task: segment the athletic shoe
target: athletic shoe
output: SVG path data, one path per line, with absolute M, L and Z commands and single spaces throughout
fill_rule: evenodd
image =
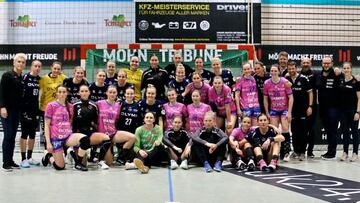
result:
M 88 171 L 88 168 L 87 167 L 80 163 L 76 164 L 75 164 L 74 168 L 77 170 L 82 171 Z
M 256 167 L 254 161 L 251 159 L 250 159 L 247 166 L 248 170 L 249 171 L 253 171 L 255 168 Z
M 354 153 L 353 153 L 351 158 L 350 161 L 351 162 L 355 162 L 358 158 L 358 154 Z
M 189 169 L 188 168 L 188 162 L 186 159 L 182 161 L 180 165 L 180 169 L 181 168 L 185 170 Z
M 313 153 L 309 153 L 308 152 L 307 157 L 312 159 L 316 157 L 315 156 Z
M 205 161 L 204 164 L 204 168 L 206 173 L 208 173 L 212 171 L 212 169 L 209 163 L 207 162 L 209 161 Z
M 20 163 L 21 168 L 30 168 L 30 165 L 28 160 L 26 159 L 24 159 L 21 163 L 21 165 Z
M 115 161 L 117 164 L 121 165 L 125 165 L 126 163 L 127 162 L 123 160 L 119 157 L 117 157 Z
M 170 160 L 170 169 L 174 170 L 178 168 L 179 167 L 176 161 L 174 160 Z
M 335 160 L 336 158 L 336 156 L 335 155 L 331 155 L 327 153 L 322 155 L 321 154 L 321 158 L 325 160 Z
M 100 161 L 98 162 L 98 166 L 103 170 L 108 170 L 110 167 L 104 162 L 106 161 L 101 160 L 103 161 Z
M 126 162 L 125 165 L 125 170 L 137 169 L 137 168 L 133 162 L 132 163 Z
M 290 157 L 292 159 L 298 159 L 299 158 L 299 154 L 298 154 L 294 152 L 293 152 Z
M 273 170 L 275 170 L 277 166 L 277 160 L 272 159 L 268 167 Z
M 342 157 L 341 155 L 340 161 L 346 161 L 348 158 L 348 154 L 345 152 L 343 152 Z
M 214 168 L 213 169 L 217 172 L 221 172 L 222 170 L 222 161 L 216 161 L 214 165 Z
M 259 168 L 261 171 L 265 171 L 267 167 L 267 166 L 266 162 L 262 159 L 258 162 Z
M 299 157 L 299 161 L 301 161 L 305 160 L 305 154 L 303 153 L 301 153 Z
M 6 172 L 12 172 L 13 168 L 11 166 L 7 165 L 3 165 L 2 168 L 3 171 Z
M 32 165 L 40 165 L 40 162 L 32 158 L 31 158 L 29 159 L 28 160 L 29 164 Z
M 144 174 L 148 173 L 149 169 L 149 167 L 145 166 L 142 160 L 141 160 L 137 158 L 135 158 L 134 161 L 134 163 L 138 170 L 143 174 Z
M 237 170 L 241 170 L 242 171 L 246 169 L 246 165 L 241 159 L 237 161 L 239 162 L 236 163 L 236 168 Z
M 12 168 L 15 169 L 20 169 L 20 166 L 14 162 L 12 162 L 11 165 Z
M 290 160 L 290 155 L 291 154 L 287 153 L 284 155 L 283 161 L 285 162 L 289 162 Z

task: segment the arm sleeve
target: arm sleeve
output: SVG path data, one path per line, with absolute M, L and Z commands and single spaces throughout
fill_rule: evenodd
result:
M 220 129 L 219 129 L 217 135 L 221 138 L 218 142 L 218 143 L 215 144 L 218 146 L 220 146 L 224 144 L 228 141 L 228 136 Z
M 135 153 L 138 153 L 140 151 L 141 147 L 141 127 L 138 127 L 135 132 L 136 141 L 135 141 L 133 149 Z
M 163 142 L 165 145 L 171 147 L 172 149 L 175 145 L 170 141 L 169 136 L 172 132 L 171 130 L 167 131 L 166 130 L 163 140 Z
M 193 135 L 192 140 L 193 138 L 193 142 L 194 141 L 201 144 L 205 145 L 207 142 L 204 140 L 200 138 L 201 133 L 201 129 L 198 129 Z

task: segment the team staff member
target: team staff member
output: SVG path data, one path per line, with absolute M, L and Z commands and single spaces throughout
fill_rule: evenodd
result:
M 287 52 L 283 51 L 281 51 L 278 55 L 278 60 L 280 71 L 280 76 L 285 77 L 286 74 L 288 73 L 287 68 L 289 57 L 288 59 L 289 55 Z
M 116 65 L 115 61 L 109 60 L 106 64 L 106 76 L 105 83 L 108 85 L 115 85 L 116 83 L 117 76 L 116 71 Z
M 36 131 L 39 124 L 39 84 L 40 78 L 39 74 L 41 70 L 42 65 L 40 61 L 36 60 L 31 63 L 31 71 L 24 75 L 23 79 L 24 85 L 24 99 L 21 112 L 21 132 L 22 130 L 20 141 L 21 160 L 22 160 L 21 164 L 20 164 L 22 168 L 27 168 L 31 165 L 39 165 L 39 162 L 32 158 L 32 153 L 34 146 Z M 26 154 L 26 147 L 27 149 L 27 157 Z
M 248 138 L 248 140 L 254 148 L 254 153 L 259 166 L 261 171 L 267 170 L 272 171 L 277 168 L 277 162 L 279 157 L 280 147 L 280 143 L 286 139 L 280 134 L 278 129 L 269 126 L 269 121 L 268 117 L 264 114 L 260 114 L 258 117 L 258 121 L 259 127 L 252 132 Z
M 67 87 L 68 91 L 68 101 L 72 104 L 79 100 L 80 98 L 79 94 L 79 90 L 80 86 L 85 85 L 89 85 L 87 81 L 85 79 L 85 72 L 84 68 L 80 66 L 76 66 L 74 69 L 73 77 L 67 78 L 63 81 L 63 84 Z
M 24 69 L 26 65 L 26 55 L 22 53 L 17 53 L 14 58 L 13 63 L 13 69 L 4 73 L 1 78 L 0 87 L 0 100 L 1 120 L 4 132 L 4 136 L 2 145 L 3 157 L 3 170 L 9 172 L 14 168 L 19 168 L 19 166 L 14 162 L 13 157 L 15 142 L 16 135 L 20 117 L 20 113 L 21 105 L 23 100 L 23 96 L 24 86 L 21 73 Z
M 165 88 L 167 86 L 169 81 L 169 77 L 167 71 L 163 69 L 159 66 L 159 60 L 157 56 L 156 55 L 152 55 L 150 59 L 150 68 L 145 71 L 144 72 L 142 76 L 141 89 L 147 88 L 148 84 L 152 84 L 156 89 L 157 93 L 156 99 L 160 100 L 161 101 L 166 101 Z
M 101 100 L 106 99 L 106 93 L 108 86 L 105 82 L 106 74 L 104 70 L 98 70 L 96 74 L 96 81 L 90 84 L 89 88 L 90 92 L 90 100 L 94 101 L 95 102 Z
M 65 165 L 63 148 L 66 147 L 80 146 L 77 156 L 75 160 L 75 169 L 82 171 L 86 171 L 88 170 L 86 166 L 82 164 L 83 159 L 86 154 L 86 150 L 90 148 L 90 140 L 85 134 L 77 133 L 72 133 L 70 114 L 70 105 L 67 101 L 67 89 L 64 85 L 57 86 L 56 96 L 57 94 L 57 99 L 47 105 L 45 113 L 45 136 L 47 144 L 47 151 L 46 155 L 42 159 L 42 164 L 46 167 L 50 162 L 56 170 L 65 170 Z
M 226 146 L 228 139 L 228 137 L 221 129 L 214 127 L 215 122 L 214 121 L 215 116 L 213 112 L 206 112 L 204 119 L 204 127 L 198 130 L 194 135 L 192 139 L 193 143 L 191 151 L 195 153 L 201 164 L 203 164 L 206 173 L 213 171 L 211 165 L 215 171 L 220 172 L 222 169 L 222 164 L 226 151 Z
M 311 115 L 308 116 L 307 121 L 306 131 L 307 135 L 306 134 L 307 148 L 307 158 L 314 158 L 315 156 L 313 153 L 314 144 L 316 132 L 316 127 L 317 121 L 316 117 L 318 108 L 317 99 L 316 78 L 320 73 L 311 69 L 312 63 L 311 64 L 311 59 L 307 57 L 301 59 L 301 69 L 300 74 L 305 76 L 308 79 L 312 89 L 313 93 L 312 111 Z
M 135 89 L 135 101 L 140 101 L 142 97 L 141 94 L 141 83 L 143 72 L 143 71 L 139 69 L 139 57 L 137 56 L 132 56 L 130 59 L 130 67 L 127 69 L 122 69 L 126 72 L 127 76 L 127 82 L 133 85 Z
M 40 121 L 41 131 L 41 140 L 42 138 L 45 144 L 45 150 L 46 148 L 46 143 L 44 137 L 44 123 L 45 121 L 44 114 L 47 104 L 51 102 L 56 100 L 56 88 L 61 84 L 63 84 L 63 82 L 66 77 L 61 71 L 62 71 L 62 65 L 59 61 L 54 61 L 50 67 L 51 68 L 51 72 L 46 75 L 42 76 L 39 83 L 40 89 L 40 102 L 39 100 L 40 105 L 41 117 Z
M 340 88 L 341 107 L 340 105 L 341 113 L 341 127 L 343 135 L 343 154 L 340 160 L 344 161 L 348 159 L 348 151 L 350 139 L 350 133 L 349 129 L 351 129 L 351 132 L 353 140 L 353 152 L 350 161 L 355 162 L 358 158 L 359 134 L 358 128 L 360 113 L 360 83 L 355 78 L 352 74 L 352 64 L 349 62 L 345 62 L 343 65 L 343 71 L 344 75 L 341 79 L 339 90 Z
M 313 98 L 313 94 L 309 80 L 304 76 L 296 72 L 296 63 L 292 61 L 288 64 L 287 70 L 289 76 L 285 77 L 292 83 L 292 89 L 294 100 L 292 114 L 291 129 L 293 142 L 293 146 L 294 152 L 290 158 L 297 158 L 301 161 L 305 159 L 307 128 L 308 116 L 312 115 Z
M 324 57 L 322 61 L 322 69 L 321 74 L 317 77 L 316 82 L 318 91 L 319 111 L 321 119 L 327 135 L 328 147 L 327 152 L 321 156 L 323 159 L 328 160 L 335 159 L 336 155 L 337 140 L 338 134 L 337 130 L 339 122 L 340 114 L 339 110 L 340 104 L 340 93 L 339 89 L 340 81 L 340 76 L 336 76 L 333 67 L 333 63 L 332 58 L 328 57 Z

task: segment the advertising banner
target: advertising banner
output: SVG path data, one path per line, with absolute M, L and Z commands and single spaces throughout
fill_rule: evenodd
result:
M 262 61 L 266 65 L 277 63 L 278 59 L 278 55 L 281 51 L 285 51 L 289 53 L 289 59 L 295 61 L 300 65 L 301 58 L 305 57 L 309 57 L 312 61 L 313 66 L 321 66 L 321 62 L 324 56 L 329 56 L 333 58 L 334 64 L 336 66 L 340 65 L 346 61 L 352 62 L 353 66 L 360 66 L 360 47 L 350 47 L 344 46 L 340 47 L 324 46 L 284 46 L 264 45 L 256 46 L 258 60 Z
M 13 60 L 16 53 L 25 53 L 29 62 L 34 61 L 32 60 L 37 60 L 41 61 L 43 65 L 51 65 L 53 61 L 59 61 L 66 65 L 71 65 L 73 66 L 80 65 L 80 45 L 2 45 L 0 48 L 0 66 L 12 66 Z
M 136 2 L 136 42 L 140 43 L 165 42 L 171 43 L 175 42 L 190 43 L 247 43 L 249 33 L 247 27 L 248 12 L 251 10 L 250 4 L 233 2 L 229 3 L 217 2 L 212 3 L 204 2 L 194 3 L 172 2 Z M 254 43 L 261 43 L 261 2 L 256 0 L 253 4 L 253 21 Z

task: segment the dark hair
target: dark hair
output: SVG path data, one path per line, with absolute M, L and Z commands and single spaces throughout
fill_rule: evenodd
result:
M 280 64 L 272 64 L 270 68 L 271 70 L 271 67 L 276 67 L 280 73 L 281 71 L 279 65 Z
M 264 64 L 260 61 L 256 61 L 255 60 L 254 65 L 262 65 L 260 66 L 264 67 Z
M 257 116 L 257 120 L 259 121 L 259 119 L 261 116 L 265 116 L 269 121 L 269 119 L 265 113 L 261 113 L 261 114 Z
M 65 100 L 65 106 L 67 111 L 69 115 L 69 119 L 70 117 L 70 108 L 68 100 L 68 97 L 66 97 Z M 67 93 L 68 91 L 67 87 L 63 84 L 61 84 L 56 87 L 56 92 L 57 92 L 59 88 L 65 88 Z
M 289 61 L 288 64 L 288 66 L 297 66 L 296 62 L 294 61 Z
M 51 66 L 53 66 L 57 64 L 58 65 L 61 67 L 62 67 L 62 63 L 58 61 L 54 61 Z

